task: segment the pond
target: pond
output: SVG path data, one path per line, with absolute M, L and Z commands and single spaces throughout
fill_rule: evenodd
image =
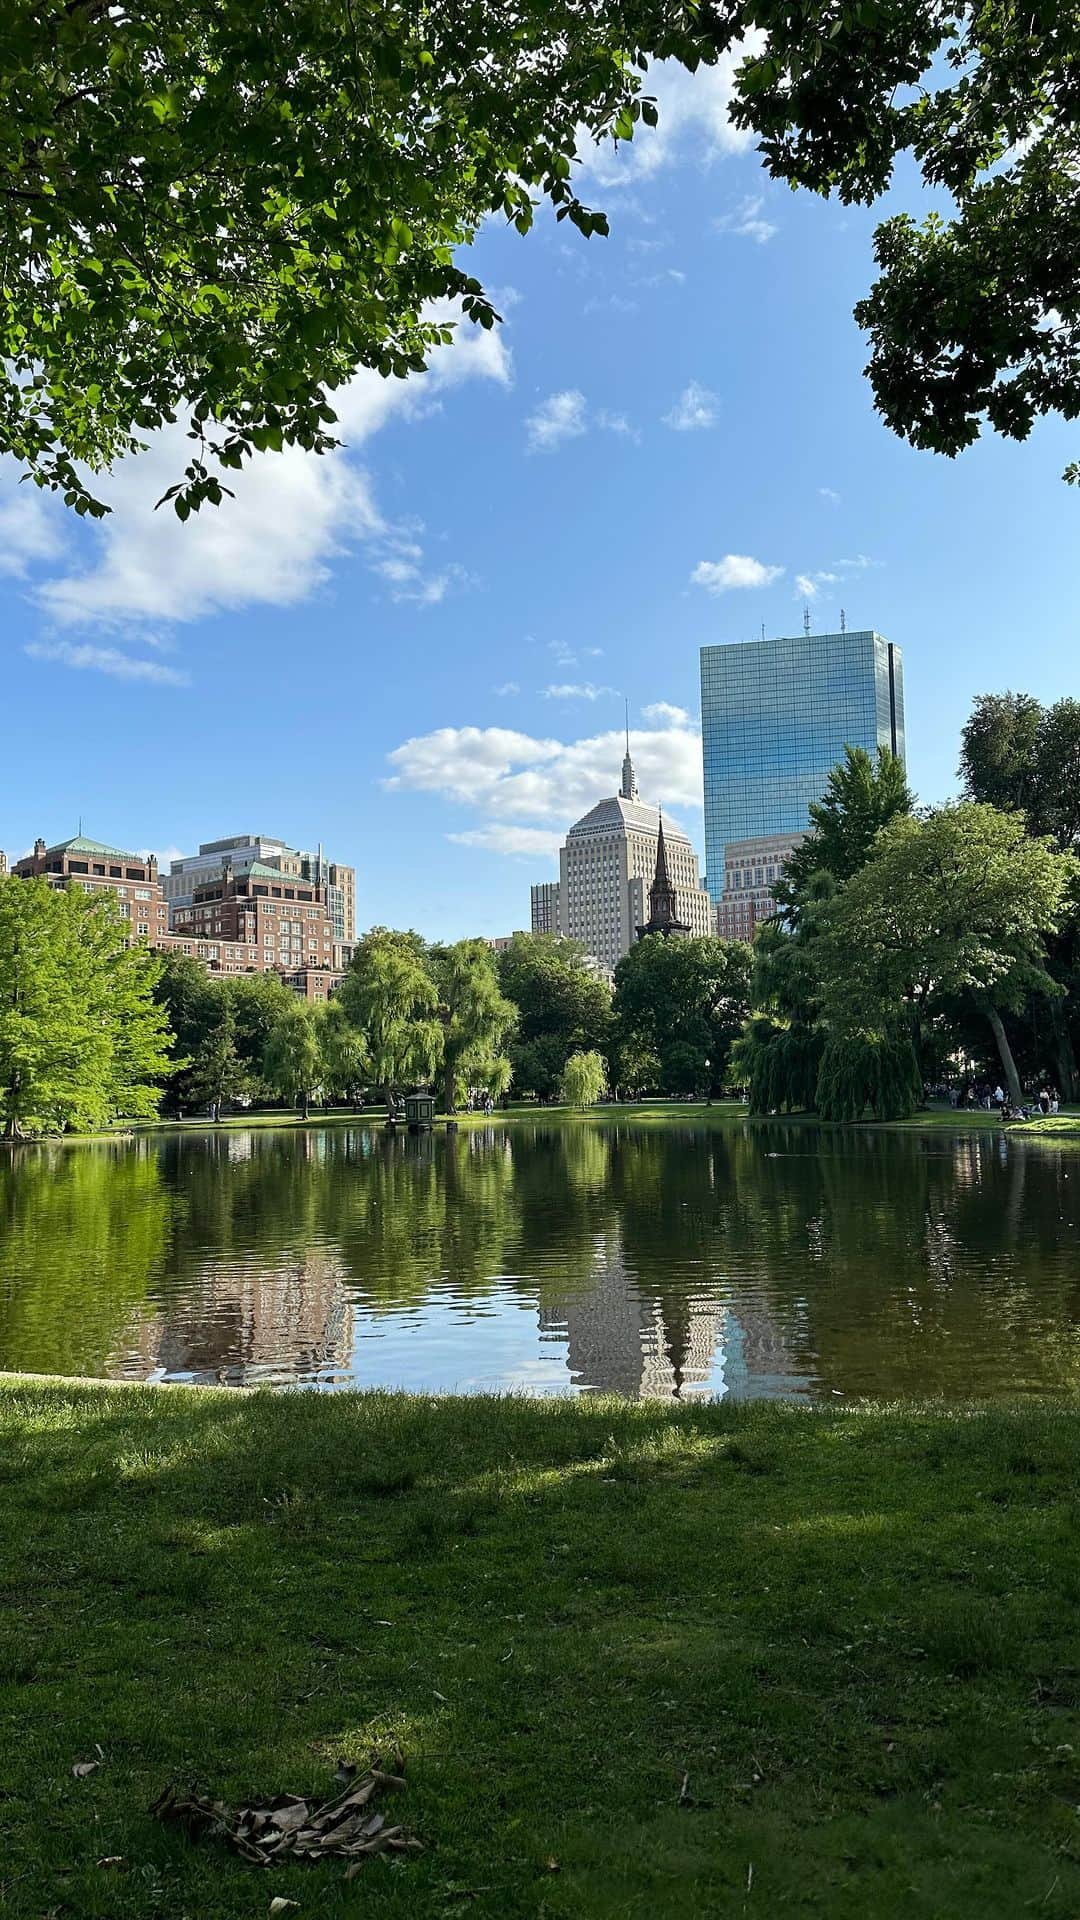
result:
M 1080 1155 L 993 1133 L 828 1132 L 806 1125 L 537 1119 L 411 1137 L 364 1125 L 148 1134 L 132 1142 L 20 1148 L 0 1164 L 0 1368 L 121 1378 L 329 1388 L 382 1385 L 426 1391 L 612 1392 L 639 1398 L 908 1395 L 995 1396 L 1074 1390 L 1080 1381 Z

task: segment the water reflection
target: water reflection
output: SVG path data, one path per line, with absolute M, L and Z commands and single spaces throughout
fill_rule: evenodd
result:
M 0 1164 L 0 1367 L 112 1376 L 325 1386 L 382 1383 L 435 1391 L 515 1386 L 538 1392 L 573 1390 L 665 1399 L 702 1395 L 984 1394 L 1066 1390 L 1080 1384 L 1080 1272 L 1076 1227 L 1080 1157 L 989 1135 L 830 1134 L 795 1125 L 650 1128 L 613 1122 L 500 1126 L 414 1138 L 361 1127 L 148 1136 L 128 1146 L 22 1149 Z

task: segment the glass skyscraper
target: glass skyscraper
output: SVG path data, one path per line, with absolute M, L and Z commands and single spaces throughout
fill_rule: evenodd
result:
M 823 794 L 828 775 L 847 745 L 864 747 L 873 755 L 879 746 L 892 750 L 906 765 L 902 651 L 872 630 L 815 634 L 701 648 L 701 697 L 706 859 L 709 893 L 716 902 L 725 888 L 725 847 L 732 842 L 803 831 L 809 824 L 808 805 Z

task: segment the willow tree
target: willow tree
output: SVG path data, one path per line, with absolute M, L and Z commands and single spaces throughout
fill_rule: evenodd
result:
M 438 1017 L 442 1030 L 442 1055 L 443 1099 L 445 1112 L 452 1114 L 468 1086 L 481 1086 L 496 1096 L 508 1088 L 513 1071 L 505 1048 L 517 1025 L 517 1009 L 501 992 L 494 953 L 483 939 L 466 939 L 451 946 L 432 948 L 428 962 L 438 993 Z
M 607 1089 L 607 1076 L 603 1057 L 596 1051 L 578 1052 L 569 1056 L 561 1076 L 560 1093 L 563 1103 L 583 1110 L 596 1104 Z
M 438 991 L 427 965 L 424 944 L 415 933 L 374 928 L 358 942 L 336 998 L 360 1036 L 371 1076 L 391 1108 L 396 1090 L 433 1079 L 441 1056 L 443 1037 L 438 1015 Z
M 120 1116 L 149 1117 L 157 1111 L 161 1081 L 169 1074 L 171 1037 L 166 1016 L 153 997 L 160 964 L 144 945 L 128 946 L 129 927 L 110 898 L 92 898 L 78 889 L 51 889 L 44 879 L 0 878 L 0 1121 L 9 1139 L 41 1131 L 99 1127 Z
M 1045 942 L 1055 929 L 1077 869 L 1074 857 L 1057 852 L 1050 842 L 1026 834 L 1022 817 L 976 803 L 960 803 L 939 809 L 922 819 L 898 818 L 878 836 L 873 859 L 842 888 L 828 906 L 819 955 L 823 1010 L 837 1032 L 894 1031 L 903 1020 L 918 1050 L 925 1023 L 960 1000 L 983 1016 L 997 1048 L 1011 1101 L 1019 1106 L 1023 1094 L 1003 1018 L 1032 991 L 1059 992 L 1045 968 Z
M 285 1100 L 301 1106 L 303 1119 L 308 1120 L 311 1098 L 321 1084 L 325 1073 L 325 1060 L 320 1031 L 320 1008 L 294 997 L 291 1004 L 283 1010 L 272 1027 L 267 1039 L 263 1060 L 263 1072 L 271 1087 Z

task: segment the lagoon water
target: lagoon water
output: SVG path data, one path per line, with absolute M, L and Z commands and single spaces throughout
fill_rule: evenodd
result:
M 832 1132 L 794 1124 L 536 1120 L 410 1137 L 363 1125 L 148 1134 L 130 1143 L 28 1147 L 0 1162 L 0 1368 L 119 1378 L 334 1388 L 381 1385 L 428 1391 L 614 1392 L 632 1397 L 941 1395 L 979 1397 L 1062 1391 L 1080 1385 L 1080 1154 L 993 1133 Z

